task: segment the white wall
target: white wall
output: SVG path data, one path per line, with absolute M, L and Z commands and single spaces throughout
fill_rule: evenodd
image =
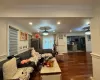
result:
M 92 36 L 91 39 L 92 39 L 92 42 L 91 43 L 92 43 L 92 61 L 93 61 L 92 63 L 93 63 L 93 78 L 94 78 L 94 80 L 100 80 L 100 2 L 98 2 L 98 5 L 97 4 L 94 6 L 94 18 L 91 20 L 91 35 Z M 97 0 L 100 1 L 100 0 Z M 95 2 L 96 2 L 96 1 Z
M 21 30 L 24 32 L 26 32 L 30 34 L 32 34 L 30 32 L 20 25 L 16 24 L 12 22 L 8 22 L 7 20 L 0 19 L 0 61 L 4 59 L 8 56 L 8 52 L 9 48 L 8 49 L 8 44 L 9 40 L 8 42 L 9 38 L 8 40 L 9 36 L 8 38 L 9 30 L 9 25 L 19 30 Z M 18 53 L 20 53 L 26 51 L 28 48 L 20 50 L 20 46 L 28 46 L 28 41 L 20 41 L 20 35 L 19 35 L 18 36 Z M 19 33 L 19 32 L 18 30 L 18 35 Z
M 58 53 L 67 53 L 67 40 L 66 35 L 62 33 L 63 34 L 59 34 L 62 35 L 63 35 L 63 39 L 59 39 L 59 35 L 58 33 L 56 37 L 56 42 L 58 46 L 57 45 L 57 49 Z
M 5 59 L 5 58 L 8 54 L 7 45 L 8 44 L 7 41 L 7 25 L 5 24 L 7 24 L 6 20 L 0 20 L 0 60 Z

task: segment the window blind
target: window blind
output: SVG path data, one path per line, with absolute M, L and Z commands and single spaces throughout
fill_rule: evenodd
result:
M 18 30 L 11 27 L 9 27 L 9 55 L 14 55 L 18 53 Z

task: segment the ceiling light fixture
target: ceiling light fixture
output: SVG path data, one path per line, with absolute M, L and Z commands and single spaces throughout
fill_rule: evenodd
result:
M 72 30 L 69 31 L 72 32 Z
M 53 32 L 55 32 L 54 30 Z
M 84 33 L 87 35 L 91 35 L 91 32 L 89 31 Z
M 29 21 L 29 25 L 32 25 L 34 23 L 30 22 Z
M 58 21 L 57 24 L 60 25 L 62 23 Z
M 44 32 L 43 30 L 43 35 L 45 36 L 49 35 L 48 30 L 47 32 L 46 27 Z
M 43 35 L 46 36 L 48 35 L 48 32 L 43 32 Z

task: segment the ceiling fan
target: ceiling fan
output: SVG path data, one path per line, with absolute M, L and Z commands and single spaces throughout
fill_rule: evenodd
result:
M 90 28 L 90 26 L 86 27 L 84 27 L 83 30 L 83 32 L 84 30 L 86 35 L 91 35 Z
M 90 31 L 90 26 L 86 27 L 85 28 L 84 26 L 83 31 L 88 32 Z
M 49 35 L 49 31 L 47 31 L 51 29 L 51 27 L 47 26 L 43 26 L 45 27 L 40 27 L 40 30 L 44 31 L 41 33 L 45 36 Z
M 45 30 L 41 33 L 46 36 L 50 34 L 49 33 L 46 29 L 45 27 Z

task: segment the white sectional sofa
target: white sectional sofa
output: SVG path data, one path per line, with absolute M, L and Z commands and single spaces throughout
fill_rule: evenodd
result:
M 21 80 L 29 80 L 30 76 L 30 73 L 34 72 L 32 71 L 36 69 L 35 68 L 37 68 L 38 64 L 39 63 L 40 65 L 39 61 L 40 62 L 39 60 L 44 57 L 49 56 L 49 57 L 53 55 L 50 53 L 48 53 L 40 54 L 40 52 L 36 52 L 33 47 L 31 50 L 25 52 L 20 54 L 17 56 L 14 57 L 20 57 L 22 61 L 23 60 L 28 59 L 32 62 L 35 63 L 35 67 L 36 66 L 33 70 L 33 66 L 34 68 L 33 64 L 31 67 L 27 67 L 25 66 L 21 68 L 18 68 L 18 63 L 20 63 L 20 60 L 19 62 L 17 58 L 13 58 L 9 60 L 8 60 L 4 63 L 2 69 L 3 67 L 3 79 L 0 78 L 0 80 L 6 80 L 17 79 L 23 77 L 21 78 L 26 78 Z

